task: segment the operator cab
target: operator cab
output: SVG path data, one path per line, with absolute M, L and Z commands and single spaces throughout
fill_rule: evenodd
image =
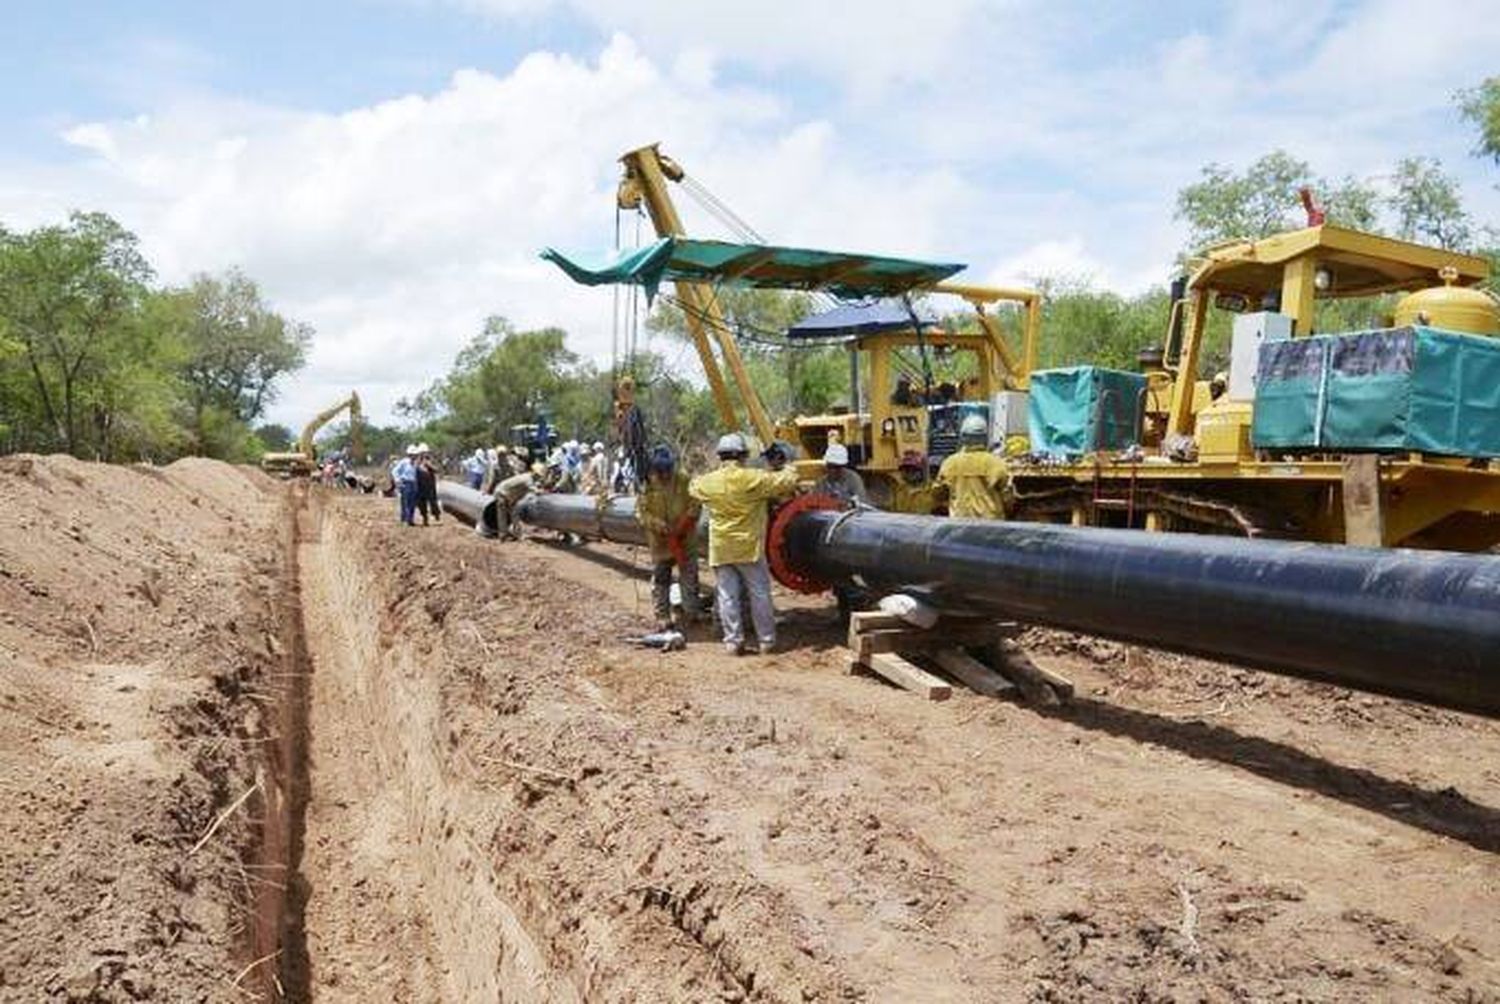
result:
M 943 460 L 958 449 L 958 430 L 965 417 L 977 413 L 989 423 L 993 412 L 1006 411 L 1004 397 L 1018 394 L 990 332 L 960 329 L 961 321 L 941 317 L 923 302 L 913 305 L 901 300 L 881 300 L 844 306 L 810 317 L 787 331 L 794 344 L 842 344 L 850 356 L 851 405 L 822 414 L 795 418 L 786 436 L 797 444 L 809 477 L 817 475 L 820 458 L 830 443 L 840 441 L 849 449 L 853 465 L 862 472 L 876 505 L 906 511 L 929 511 L 931 484 Z M 1003 427 L 993 438 L 997 445 L 1006 440 Z

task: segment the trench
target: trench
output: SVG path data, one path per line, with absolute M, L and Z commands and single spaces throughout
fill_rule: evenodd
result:
M 261 1000 L 302 1002 L 310 999 L 310 970 L 305 933 L 305 912 L 309 889 L 301 866 L 309 790 L 309 717 L 311 661 L 307 647 L 300 579 L 301 540 L 317 532 L 316 513 L 308 508 L 305 486 L 290 492 L 283 510 L 277 591 L 279 671 L 285 683 L 270 723 L 277 741 L 267 744 L 269 754 L 263 767 L 260 826 L 249 858 L 258 873 L 282 875 L 282 881 L 258 883 L 251 909 L 246 965 L 255 965 L 244 982 Z

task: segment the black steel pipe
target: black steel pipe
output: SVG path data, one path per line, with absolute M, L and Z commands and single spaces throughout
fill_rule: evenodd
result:
M 1494 717 L 1500 716 L 1500 557 L 1405 550 L 1380 550 L 1315 544 L 885 514 L 805 511 L 792 516 L 780 530 L 783 561 L 800 575 L 830 583 L 858 581 L 880 590 L 915 594 L 944 611 L 987 614 L 1119 639 Z
M 523 522 L 592 539 L 602 539 L 618 543 L 642 545 L 646 542 L 644 530 L 635 518 L 635 499 L 629 496 L 613 497 L 603 500 L 591 495 L 532 493 L 516 504 L 516 516 Z
M 483 493 L 457 482 L 440 479 L 437 483 L 438 500 L 443 511 L 449 513 L 462 522 L 472 527 L 482 536 L 492 538 L 499 535 L 499 507 L 494 496 Z
M 636 518 L 636 498 L 632 496 L 613 496 L 601 502 L 597 497 L 588 495 L 535 493 L 524 497 L 516 506 L 516 516 L 523 522 L 555 530 L 570 532 L 586 538 L 599 539 L 630 545 L 643 545 L 647 543 L 645 532 Z M 698 535 L 701 550 L 707 539 L 707 514 L 699 520 Z

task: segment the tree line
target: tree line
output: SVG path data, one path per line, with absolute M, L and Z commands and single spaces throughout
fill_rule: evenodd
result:
M 169 460 L 189 453 L 239 461 L 256 458 L 268 445 L 253 430 L 275 397 L 278 380 L 303 366 L 313 330 L 270 309 L 254 280 L 234 269 L 220 276 L 199 275 L 183 286 L 160 286 L 135 234 L 104 213 L 75 212 L 63 223 L 14 232 L 0 227 L 0 451 L 62 452 L 102 461 Z

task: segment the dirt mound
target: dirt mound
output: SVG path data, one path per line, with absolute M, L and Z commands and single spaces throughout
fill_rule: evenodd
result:
M 256 886 L 284 876 L 252 873 L 240 853 L 254 845 L 263 799 L 250 799 L 201 847 L 195 846 L 225 808 L 245 793 L 273 787 L 263 768 L 278 655 L 278 546 L 284 496 L 257 474 L 209 461 L 181 461 L 166 468 L 103 466 L 70 457 L 0 457 L 0 491 L 9 502 L 0 512 L 0 778 L 8 805 L 0 828 L 0 998 L 20 1000 L 207 999 L 242 995 L 229 985 L 248 958 Z

